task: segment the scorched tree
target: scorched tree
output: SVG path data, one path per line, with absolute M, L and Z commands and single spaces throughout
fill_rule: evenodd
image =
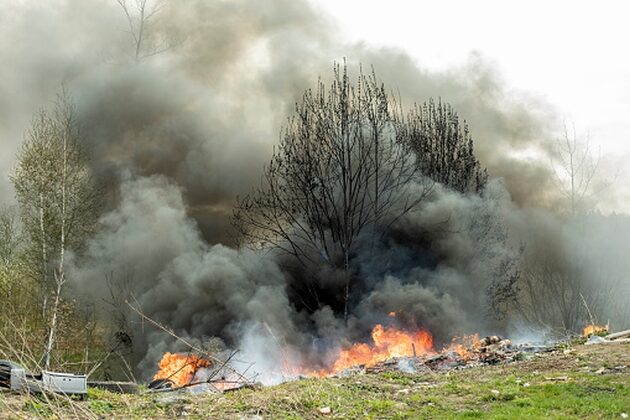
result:
M 326 265 L 333 273 L 341 273 L 342 282 L 308 285 L 308 292 L 318 307 L 328 305 L 343 312 L 344 318 L 348 318 L 350 292 L 356 272 L 352 262 L 358 247 L 366 242 L 375 241 L 405 214 L 415 209 L 429 195 L 436 180 L 461 191 L 479 190 L 485 182 L 485 174 L 472 154 L 472 141 L 466 130 L 461 130 L 455 113 L 448 107 L 431 103 L 405 114 L 399 103 L 388 94 L 373 72 L 368 75 L 361 72 L 354 84 L 350 79 L 345 65 L 335 65 L 333 81 L 328 87 L 320 80 L 315 91 L 307 90 L 281 134 L 280 142 L 264 172 L 260 186 L 247 196 L 238 199 L 232 220 L 242 242 L 261 248 L 271 247 L 287 252 L 306 272 L 315 271 Z

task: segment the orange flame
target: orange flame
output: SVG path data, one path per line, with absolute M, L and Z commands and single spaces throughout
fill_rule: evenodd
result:
M 391 327 L 385 328 L 381 324 L 377 324 L 373 329 L 371 335 L 373 344 L 362 343 L 358 343 L 345 350 L 341 350 L 330 372 L 318 372 L 319 376 L 338 372 L 353 366 L 362 365 L 369 367 L 386 360 L 397 357 L 409 357 L 415 355 L 421 355 L 433 352 L 433 339 L 429 331 L 421 330 L 414 332 L 407 332 Z
M 210 367 L 212 363 L 208 360 L 199 357 L 194 355 L 190 355 L 166 352 L 159 363 L 159 371 L 154 375 L 153 380 L 163 379 L 167 379 L 171 381 L 178 387 L 184 386 L 191 383 L 198 368 L 206 368 Z
M 454 352 L 458 354 L 461 358 L 467 361 L 470 360 L 474 352 L 477 352 L 482 347 L 482 343 L 477 333 L 472 335 L 470 335 L 459 337 L 454 337 L 451 343 L 448 347 L 444 348 L 443 351 L 450 352 Z
M 590 324 L 583 328 L 583 336 L 587 338 L 587 337 L 601 333 L 607 333 L 608 331 L 608 326 L 605 326 L 593 324 Z

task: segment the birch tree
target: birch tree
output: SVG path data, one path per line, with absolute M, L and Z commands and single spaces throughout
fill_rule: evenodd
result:
M 36 114 L 22 147 L 18 154 L 18 164 L 12 178 L 25 229 L 31 243 L 30 260 L 37 270 L 43 294 L 42 309 L 44 316 L 48 321 L 48 331 L 44 354 L 44 366 L 48 369 L 58 326 L 60 305 L 63 288 L 67 281 L 65 266 L 68 251 L 78 252 L 84 240 L 94 230 L 98 204 L 98 197 L 82 146 L 82 136 L 76 116 L 76 110 L 68 94 L 64 90 L 58 97 L 52 112 L 43 110 Z M 52 303 L 48 304 L 47 298 L 52 295 Z

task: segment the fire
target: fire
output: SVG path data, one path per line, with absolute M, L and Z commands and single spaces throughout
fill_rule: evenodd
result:
M 583 337 L 587 337 L 601 333 L 607 333 L 608 331 L 608 326 L 598 325 L 594 324 L 590 324 L 583 328 Z
M 372 366 L 380 362 L 388 360 L 395 357 L 407 357 L 429 353 L 433 353 L 433 339 L 429 331 L 421 330 L 414 332 L 407 332 L 391 327 L 385 328 L 381 324 L 377 324 L 372 331 L 371 335 L 373 344 L 361 343 L 354 344 L 349 348 L 341 351 L 332 368 L 332 373 L 338 372 L 342 370 L 350 367 L 359 365 Z
M 159 363 L 159 369 L 152 380 L 167 379 L 173 382 L 175 386 L 180 387 L 191 383 L 197 370 L 201 368 L 206 368 L 210 367 L 212 363 L 208 360 L 192 355 L 174 353 L 166 352 Z
M 458 354 L 462 359 L 466 360 L 470 360 L 471 356 L 472 356 L 471 352 L 476 352 L 481 348 L 482 344 L 481 340 L 479 338 L 478 334 L 469 335 L 460 337 L 453 337 L 451 344 L 447 347 L 442 350 L 448 352 L 454 352 Z
M 405 357 L 433 355 L 437 352 L 433 348 L 433 338 L 430 332 L 421 329 L 413 332 L 409 332 L 393 327 L 385 327 L 378 323 L 371 331 L 372 343 L 356 343 L 346 349 L 340 350 L 331 368 L 319 370 L 300 369 L 299 373 L 308 376 L 324 377 L 336 374 L 350 367 L 362 365 L 366 367 L 371 367 L 381 362 L 398 357 Z M 473 359 L 475 355 L 483 346 L 489 344 L 484 342 L 492 337 L 481 340 L 477 334 L 453 337 L 451 343 L 442 349 L 441 353 L 457 353 L 462 359 L 467 361 Z M 392 311 L 389 316 L 396 316 Z M 501 339 L 496 336 L 497 342 Z

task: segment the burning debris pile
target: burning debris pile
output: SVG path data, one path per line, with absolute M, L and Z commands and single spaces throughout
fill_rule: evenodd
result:
M 385 326 L 378 324 L 371 330 L 371 341 L 351 344 L 328 355 L 327 360 L 332 360 L 328 367 L 316 368 L 302 364 L 292 363 L 285 358 L 277 373 L 283 381 L 317 377 L 342 377 L 356 374 L 398 371 L 409 373 L 440 372 L 516 361 L 524 358 L 524 353 L 530 354 L 551 351 L 555 346 L 521 344 L 516 346 L 511 340 L 495 336 L 480 338 L 476 334 L 454 338 L 451 343 L 436 351 L 432 334 L 424 329 L 409 331 L 393 326 Z M 257 379 L 266 380 L 253 373 L 250 378 L 245 376 L 252 364 L 244 371 L 237 370 L 229 363 L 238 352 L 234 351 L 223 361 L 198 356 L 191 353 L 165 353 L 159 363 L 157 372 L 148 387 L 156 392 L 184 390 L 192 392 L 213 392 L 218 393 L 255 385 Z
M 609 333 L 608 326 L 600 326 L 595 324 L 591 324 L 584 328 L 583 333 L 584 338 L 587 338 L 586 344 L 597 344 L 620 343 L 630 343 L 630 330 L 625 330 L 614 333 Z
M 479 339 L 478 335 L 473 335 L 454 338 L 450 344 L 438 351 L 434 350 L 432 334 L 424 330 L 408 332 L 392 327 L 387 328 L 377 323 L 372 332 L 373 344 L 361 343 L 355 344 L 340 352 L 331 369 L 315 371 L 304 371 L 301 376 L 316 376 L 320 377 L 333 376 L 344 376 L 361 373 L 377 373 L 389 371 L 400 371 L 408 373 L 420 373 L 430 371 L 446 371 L 515 361 L 523 358 L 525 353 L 537 353 L 553 350 L 553 346 L 514 345 L 511 340 L 494 335 Z
M 506 363 L 522 359 L 524 351 L 537 352 L 547 350 L 547 347 L 528 347 L 514 346 L 510 340 L 495 336 L 486 337 L 480 340 L 475 336 L 465 338 L 466 344 L 462 343 L 454 344 L 437 353 L 430 353 L 408 357 L 395 358 L 370 366 L 362 367 L 358 370 L 367 373 L 377 373 L 396 370 L 408 373 L 418 373 L 436 371 L 445 371 L 468 368 L 501 363 Z
M 182 387 L 192 383 L 201 381 L 194 380 L 214 364 L 210 361 L 191 354 L 181 354 L 166 352 L 159 363 L 159 370 L 154 376 L 149 388 L 163 388 Z
M 388 328 L 383 327 L 381 324 L 377 324 L 372 331 L 371 335 L 373 344 L 361 343 L 355 344 L 347 349 L 340 352 L 339 356 L 330 370 L 324 370 L 317 372 L 317 376 L 328 376 L 356 366 L 372 366 L 385 361 L 398 357 L 412 356 L 418 354 L 426 354 L 431 352 L 433 347 L 433 339 L 431 334 L 427 331 L 421 330 L 409 333 L 403 331 L 392 327 Z
M 186 389 L 193 393 L 206 392 L 219 393 L 254 385 L 253 380 L 236 371 L 229 363 L 237 352 L 233 352 L 225 361 L 213 360 L 192 354 L 174 353 L 166 352 L 158 364 L 159 369 L 149 384 L 149 388 L 155 391 L 172 391 Z
M 590 324 L 589 324 L 583 328 L 583 335 L 586 339 L 587 338 L 593 335 L 607 335 L 609 330 L 609 329 L 608 325 L 599 325 L 592 323 Z

